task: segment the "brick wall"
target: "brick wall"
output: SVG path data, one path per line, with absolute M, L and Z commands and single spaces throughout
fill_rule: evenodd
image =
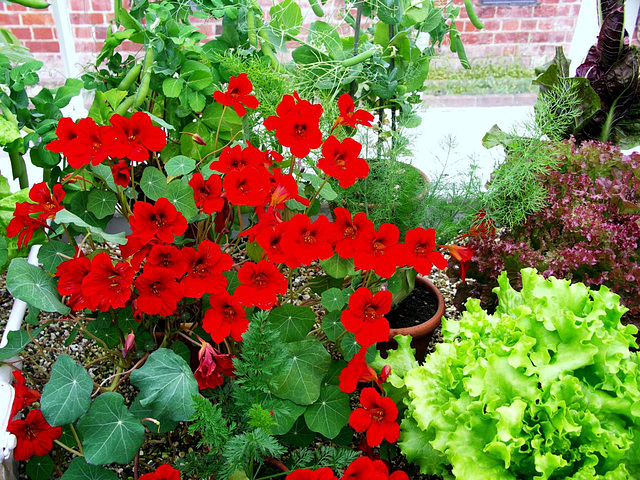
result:
M 571 42 L 581 2 L 580 0 L 539 0 L 538 5 L 516 6 L 483 6 L 480 0 L 473 0 L 478 16 L 484 21 L 485 29 L 479 32 L 472 26 L 463 9 L 457 24 L 470 59 L 491 58 L 504 58 L 517 60 L 523 63 L 540 64 L 553 56 L 556 45 L 563 45 L 567 50 Z M 50 11 L 35 10 L 0 2 L 0 25 L 11 30 L 37 57 L 45 62 L 50 77 L 59 77 L 61 73 L 59 50 L 53 18 Z M 53 0 L 69 2 L 70 16 L 80 63 L 84 64 L 93 60 L 105 37 L 108 23 L 113 17 L 113 0 Z M 329 0 L 325 6 L 326 15 L 322 20 L 332 19 L 337 22 L 336 8 L 341 0 Z M 204 33 L 212 37 L 215 32 L 215 22 L 205 22 L 195 19 Z M 300 0 L 306 23 L 314 20 L 315 16 L 309 12 L 308 0 Z M 266 8 L 278 0 L 259 0 Z M 140 48 L 129 44 L 128 48 L 136 50 Z M 443 49 L 441 53 L 446 57 L 448 49 Z M 45 71 L 43 82 L 48 79 Z M 463 0 L 455 0 L 459 5 Z

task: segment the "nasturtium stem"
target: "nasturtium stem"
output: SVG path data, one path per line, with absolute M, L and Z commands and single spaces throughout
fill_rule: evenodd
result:
M 73 454 L 74 455 L 81 457 L 84 457 L 84 455 L 76 450 L 69 447 L 64 444 L 58 440 L 54 440 L 55 445 L 56 444 L 67 451 Z
M 327 182 L 329 178 L 329 176 L 327 176 L 324 180 L 323 182 L 315 193 L 310 202 L 309 206 L 306 211 L 305 214 L 309 214 L 314 203 L 314 202 Z

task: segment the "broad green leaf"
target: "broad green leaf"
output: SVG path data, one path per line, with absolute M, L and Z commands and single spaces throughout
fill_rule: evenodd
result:
M 26 330 L 19 330 L 15 331 L 10 331 L 7 335 L 7 344 L 0 349 L 0 361 L 6 360 L 17 355 L 31 342 L 31 338 L 29 334 Z M 43 328 L 41 327 L 31 332 L 32 336 L 36 338 Z
M 51 426 L 59 426 L 69 424 L 74 422 L 90 408 L 93 383 L 91 377 L 82 366 L 78 364 L 69 356 L 62 353 L 57 359 L 51 370 L 50 379 L 44 387 L 40 403 L 43 416 Z
M 239 280 L 238 279 L 237 272 L 236 272 L 232 270 L 224 272 L 223 273 L 224 275 L 227 280 L 227 291 L 230 295 L 234 295 L 235 290 L 240 284 Z
M 108 124 L 110 116 L 113 112 L 108 103 L 104 93 L 96 89 L 94 100 L 88 112 L 88 116 L 94 120 L 98 125 L 104 125 Z
M 309 181 L 316 190 L 322 186 L 319 195 L 328 201 L 332 201 L 336 199 L 338 195 L 329 183 L 324 183 L 324 179 L 312 174 L 302 174 L 303 178 Z
M 71 461 L 68 468 L 61 478 L 61 480 L 118 480 L 118 475 L 114 472 L 98 466 L 88 464 L 83 457 L 77 457 Z
M 130 409 L 130 413 L 134 415 L 137 419 L 142 420 L 148 418 L 153 418 L 161 423 L 158 425 L 148 420 L 142 423 L 150 432 L 164 434 L 177 428 L 179 422 L 174 421 L 167 418 L 158 418 L 154 417 L 154 410 L 149 406 L 143 407 L 141 404 L 138 396 L 131 405 Z
M 329 340 L 334 341 L 345 331 L 345 329 L 341 322 L 341 311 L 335 311 L 324 315 L 322 322 L 322 328 L 324 332 Z
M 114 193 L 102 190 L 93 190 L 89 195 L 89 199 L 87 207 L 90 212 L 94 214 L 96 218 L 101 219 L 114 214 L 116 205 L 118 201 Z
M 170 349 L 176 353 L 188 363 L 190 363 L 191 353 L 188 347 L 181 341 L 177 341 L 171 344 Z
M 343 427 L 347 425 L 349 416 L 351 412 L 349 401 L 349 395 L 341 391 L 337 386 L 331 385 L 324 387 L 321 391 L 320 396 L 316 402 L 308 407 L 304 414 L 304 416 L 307 426 L 313 431 L 321 434 L 330 439 L 338 435 Z
M 78 422 L 78 429 L 83 439 L 82 444 L 86 461 L 94 465 L 103 465 L 111 463 L 127 464 L 133 459 L 145 440 L 145 428 L 128 410 L 121 395 L 114 392 L 108 392 L 102 394 L 95 399 L 89 410 Z
M 288 343 L 303 340 L 307 335 L 315 323 L 316 317 L 311 307 L 303 307 L 286 304 L 272 310 L 269 315 L 269 321 L 274 328 L 279 333 L 281 341 Z
M 132 309 L 129 305 L 129 307 L 118 309 L 117 325 L 122 332 L 125 336 L 133 330 L 135 332 L 137 331 L 141 324 L 142 323 L 135 320 Z
M 56 272 L 58 265 L 62 263 L 75 255 L 75 249 L 69 244 L 56 240 L 52 240 L 43 245 L 38 252 L 38 260 L 46 271 L 52 273 Z
M 178 211 L 182 213 L 187 220 L 189 220 L 198 214 L 198 209 L 195 204 L 193 189 L 188 184 L 178 180 L 173 180 L 166 188 L 164 196 L 167 200 L 175 206 Z
M 163 82 L 162 87 L 164 95 L 169 98 L 177 98 L 180 94 L 183 88 L 185 82 L 183 78 L 166 78 Z
M 6 237 L 2 236 L 0 236 L 0 269 L 4 267 L 8 260 L 8 246 Z
M 346 361 L 350 361 L 356 353 L 360 352 L 361 345 L 356 341 L 353 333 L 348 332 L 344 335 L 340 341 L 339 346 L 341 352 L 343 356 Z M 367 350 L 365 358 L 369 364 L 375 358 L 376 350 L 375 345 L 371 345 Z
M 300 416 L 293 425 L 287 434 L 282 439 L 285 443 L 299 447 L 306 447 L 316 438 L 316 434 L 310 430 L 307 426 L 303 416 Z
M 354 275 L 355 273 L 354 267 L 352 259 L 344 259 L 336 254 L 328 259 L 320 261 L 322 267 L 326 273 L 335 278 L 343 278 L 349 275 Z
M 62 108 L 68 105 L 72 97 L 78 95 L 82 89 L 84 84 L 82 80 L 77 79 L 73 78 L 67 78 L 63 87 L 57 88 L 54 99 L 54 103 L 58 108 Z
M 167 348 L 160 348 L 151 354 L 142 368 L 136 370 L 130 375 L 131 383 L 140 390 L 140 402 L 143 407 L 150 406 L 154 413 L 154 418 L 166 418 L 177 421 L 186 421 L 193 415 L 194 409 L 192 396 L 198 393 L 198 385 L 188 364 L 177 354 Z
M 155 167 L 145 167 L 140 183 L 140 187 L 148 198 L 154 201 L 163 196 L 167 188 L 167 180 L 163 173 Z
M 26 259 L 21 258 L 17 258 L 12 260 L 7 271 L 6 284 L 8 291 L 15 297 L 41 310 L 48 312 L 56 312 L 65 315 L 71 310 L 61 302 L 58 294 L 55 280 L 40 268 L 29 264 Z
M 309 40 L 311 43 L 324 45 L 328 54 L 334 58 L 342 52 L 342 47 L 339 35 L 336 28 L 323 21 L 316 21 L 311 24 L 309 31 Z
M 109 313 L 100 313 L 96 320 L 90 321 L 87 325 L 87 330 L 93 335 L 103 341 L 109 348 L 113 348 L 119 344 L 121 340 L 121 331 L 115 326 L 113 324 Z
M 206 105 L 206 97 L 200 92 L 196 92 L 190 91 L 188 97 L 188 102 L 191 109 L 195 112 L 202 112 Z
M 182 155 L 177 155 L 179 156 L 174 157 L 165 164 L 165 169 L 168 176 L 173 177 L 189 174 L 194 170 L 196 165 L 196 161 L 186 156 Z
M 106 233 L 100 228 L 89 224 L 76 215 L 64 209 L 56 213 L 55 222 L 61 224 L 72 224 L 81 228 L 87 228 L 92 235 L 102 237 L 105 241 L 122 245 L 127 242 L 125 235 L 125 233 L 111 234 Z
M 344 368 L 346 368 L 347 364 L 344 360 L 332 360 L 331 364 L 329 368 L 326 376 L 323 382 L 323 388 L 332 385 L 339 386 L 339 377 Z
M 302 13 L 300 8 L 294 0 L 285 0 L 270 8 L 271 21 L 269 24 L 274 32 L 277 32 L 278 35 L 282 34 L 287 35 L 294 36 L 298 34 L 303 21 Z
M 213 84 L 213 78 L 210 71 L 198 70 L 192 72 L 189 76 L 185 78 L 185 82 L 187 87 L 195 91 L 202 90 L 209 86 Z
M 222 122 L 220 126 L 220 131 L 233 132 L 239 131 L 242 127 L 242 118 L 238 116 L 232 108 L 225 108 L 217 102 L 214 102 L 205 109 L 202 115 L 202 122 L 215 132 L 220 124 L 220 119 L 224 109 L 224 117 L 222 117 Z
M 263 257 L 264 251 L 256 241 L 247 244 L 246 249 L 247 254 L 252 261 L 257 262 Z
M 321 298 L 321 304 L 330 312 L 341 310 L 344 306 L 346 302 L 342 290 L 335 288 L 330 288 L 322 293 Z
M 26 473 L 31 480 L 50 480 L 53 476 L 54 463 L 52 459 L 48 454 L 44 456 L 33 456 L 26 464 Z
M 276 396 L 293 401 L 299 404 L 306 405 L 314 403 L 319 398 L 322 382 L 331 361 L 331 357 L 322 344 L 316 340 L 306 339 L 301 341 L 285 344 L 287 361 L 280 374 L 273 379 L 272 391 Z
M 116 186 L 113 179 L 113 175 L 111 169 L 108 165 L 100 164 L 101 165 L 91 166 L 91 170 L 105 181 L 110 189 L 114 191 L 117 191 L 119 187 Z

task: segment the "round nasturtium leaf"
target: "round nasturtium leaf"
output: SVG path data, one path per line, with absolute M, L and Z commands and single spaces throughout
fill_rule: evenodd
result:
M 320 396 L 316 402 L 308 407 L 304 414 L 304 416 L 307 426 L 313 431 L 321 434 L 330 439 L 338 435 L 343 427 L 347 425 L 348 419 L 351 412 L 349 401 L 349 395 L 341 391 L 337 386 L 331 385 L 323 387 L 321 391 Z
M 89 410 L 78 422 L 78 428 L 83 439 L 82 444 L 86 461 L 94 465 L 103 465 L 111 463 L 127 464 L 132 461 L 145 439 L 145 428 L 135 416 L 131 414 L 124 403 L 124 399 L 120 394 L 113 392 L 106 392 L 95 399 Z
M 342 290 L 335 288 L 330 288 L 322 293 L 321 300 L 322 305 L 330 312 L 341 310 L 345 304 L 345 299 Z
M 34 456 L 26 463 L 26 473 L 31 480 L 50 480 L 52 477 L 54 466 L 54 462 L 48 454 L 44 456 Z
M 44 387 L 41 399 L 41 408 L 43 416 L 51 426 L 60 426 L 72 423 L 87 411 L 90 407 L 93 382 L 90 376 L 83 367 L 74 361 L 69 355 L 61 354 L 52 367 L 50 379 Z
M 61 478 L 61 480 L 119 480 L 115 472 L 114 472 L 98 466 L 88 464 L 83 457 L 76 457 L 70 464 L 66 471 Z
M 287 304 L 272 310 L 269 315 L 269 322 L 274 329 L 278 331 L 281 340 L 286 343 L 303 340 L 307 335 L 315 323 L 316 318 L 313 310 L 309 307 L 296 306 Z

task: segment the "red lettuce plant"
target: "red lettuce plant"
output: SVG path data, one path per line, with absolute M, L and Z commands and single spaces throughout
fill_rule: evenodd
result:
M 622 297 L 622 303 L 630 309 L 630 316 L 638 318 L 640 314 L 640 251 L 638 245 L 640 234 L 640 154 L 623 155 L 617 147 L 594 141 L 585 142 L 579 148 L 573 139 L 557 145 L 558 167 L 540 178 L 548 191 L 548 207 L 530 216 L 525 223 L 510 230 L 504 230 L 492 236 L 471 236 L 467 245 L 476 251 L 466 276 L 477 280 L 459 287 L 457 298 L 459 304 L 469 297 L 479 297 L 485 306 L 492 307 L 492 289 L 496 286 L 499 273 L 505 269 L 511 281 L 519 282 L 518 271 L 524 267 L 536 267 L 545 277 L 552 276 L 582 282 L 590 286 L 606 285 Z

